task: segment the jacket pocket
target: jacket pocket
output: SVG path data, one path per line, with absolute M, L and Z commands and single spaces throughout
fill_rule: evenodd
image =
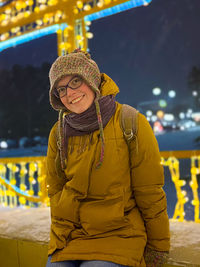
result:
M 104 233 L 118 229 L 124 227 L 128 225 L 127 221 L 124 216 L 124 202 L 123 191 L 115 194 L 107 196 L 103 198 L 99 199 L 92 198 L 87 200 L 88 201 L 81 202 L 80 211 L 80 222 L 84 230 L 90 235 L 94 235 Z
M 52 216 L 59 218 L 62 220 L 66 220 L 70 221 L 74 223 L 78 223 L 79 222 L 78 213 L 80 202 L 78 201 L 78 197 L 79 196 L 75 195 L 74 191 L 65 185 L 62 191 L 59 192 L 53 196 L 50 200 L 51 212 Z

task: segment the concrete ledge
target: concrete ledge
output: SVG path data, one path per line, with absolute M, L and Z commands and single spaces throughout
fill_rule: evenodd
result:
M 47 245 L 49 240 L 50 222 L 50 212 L 49 208 L 31 208 L 27 209 L 19 208 L 0 208 L 0 267 L 45 267 L 47 259 Z M 168 264 L 164 267 L 200 267 L 200 224 L 192 222 L 181 222 L 170 220 L 171 243 L 171 247 Z
M 47 244 L 41 244 L 33 242 L 13 239 L 9 239 L 3 238 L 0 237 L 0 258 L 1 266 L 4 267 L 45 267 L 47 260 Z M 184 265 L 170 265 L 168 264 L 164 266 L 167 267 L 182 266 Z
M 0 238 L 0 266 L 5 267 L 44 267 L 46 266 L 47 258 L 47 244 L 41 244 L 33 242 L 14 239 L 12 239 Z

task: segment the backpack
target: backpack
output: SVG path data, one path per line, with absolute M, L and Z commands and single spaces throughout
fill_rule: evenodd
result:
M 137 138 L 137 127 L 138 111 L 134 108 L 126 104 L 123 104 L 122 107 L 120 117 L 120 126 L 123 132 L 124 136 L 129 148 L 129 145 L 132 140 Z

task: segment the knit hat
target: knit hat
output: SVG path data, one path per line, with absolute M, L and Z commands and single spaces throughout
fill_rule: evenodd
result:
M 99 168 L 102 164 L 104 156 L 104 149 L 105 143 L 104 136 L 102 119 L 101 114 L 99 103 L 98 101 L 100 97 L 100 92 L 99 88 L 101 81 L 101 74 L 97 65 L 95 61 L 92 60 L 90 54 L 79 49 L 73 50 L 73 52 L 63 56 L 58 57 L 52 65 L 49 73 L 50 83 L 50 89 L 49 93 L 50 99 L 50 103 L 55 110 L 59 111 L 59 131 L 58 142 L 60 151 L 61 163 L 62 169 L 65 169 L 65 161 L 66 155 L 64 145 L 64 136 L 63 119 L 64 113 L 67 109 L 62 103 L 60 99 L 56 95 L 54 92 L 58 83 L 61 79 L 67 75 L 72 75 L 76 74 L 82 77 L 87 85 L 95 92 L 96 96 L 94 101 L 96 109 L 100 133 L 101 146 L 101 150 L 99 162 L 98 162 L 96 167 Z
M 73 75 L 75 74 L 81 76 L 89 87 L 96 93 L 97 98 L 99 98 L 100 92 L 98 88 L 100 84 L 101 80 L 101 75 L 98 67 L 96 63 L 91 58 L 90 54 L 79 49 L 76 49 L 75 51 L 66 55 L 58 57 L 52 65 L 49 73 L 50 83 L 50 90 L 49 94 L 50 98 L 50 103 L 55 110 L 66 110 L 66 108 L 61 102 L 60 98 L 56 97 L 54 91 L 56 88 L 56 86 L 61 79 L 67 75 Z

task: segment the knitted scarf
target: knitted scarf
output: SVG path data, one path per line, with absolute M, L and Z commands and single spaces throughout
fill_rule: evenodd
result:
M 65 158 L 67 154 L 66 152 L 68 145 L 68 138 L 71 136 L 80 136 L 84 135 L 89 134 L 99 129 L 99 124 L 95 101 L 87 110 L 79 114 L 73 113 L 68 114 L 64 118 L 63 124 L 64 132 L 64 138 Z M 109 96 L 104 96 L 100 97 L 98 101 L 100 109 L 100 115 L 102 120 L 103 128 L 106 126 L 110 119 L 113 115 L 115 111 L 116 107 L 115 98 L 111 95 L 107 95 Z M 102 132 L 101 134 L 101 130 L 100 128 L 100 133 L 102 142 L 102 146 L 100 160 L 101 161 L 103 160 L 104 148 L 104 137 Z

